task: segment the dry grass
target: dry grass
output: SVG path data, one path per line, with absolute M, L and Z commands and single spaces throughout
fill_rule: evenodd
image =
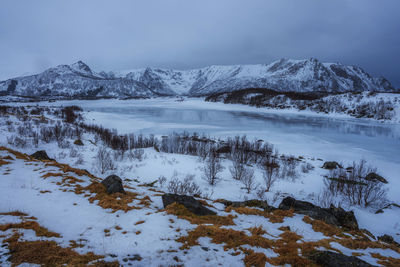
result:
M 207 237 L 211 238 L 212 242 L 218 244 L 224 244 L 224 249 L 238 248 L 239 246 L 247 244 L 251 246 L 266 248 L 272 248 L 273 244 L 273 241 L 257 235 L 248 236 L 245 232 L 229 229 L 221 228 L 215 225 L 199 225 L 197 228 L 189 232 L 187 236 L 181 237 L 176 241 L 183 243 L 181 249 L 185 249 L 191 246 L 198 245 L 197 241 L 199 237 Z
M 254 235 L 261 236 L 267 233 L 262 227 L 263 226 L 259 226 L 257 227 L 253 227 L 248 229 L 251 234 Z
M 271 223 L 281 223 L 283 222 L 285 217 L 293 217 L 294 215 L 293 210 L 276 210 L 269 212 L 261 210 L 255 208 L 243 207 L 233 207 L 229 206 L 225 208 L 225 212 L 229 212 L 233 210 L 238 213 L 240 214 L 251 215 L 264 216 L 262 217 L 268 218 Z
M 173 203 L 169 205 L 165 208 L 165 209 L 168 214 L 171 214 L 176 216 L 181 219 L 184 219 L 189 221 L 193 224 L 204 224 L 225 225 L 234 225 L 233 220 L 234 216 L 230 215 L 226 216 L 211 215 L 199 216 L 194 214 L 187 209 L 182 205 L 177 203 Z
M 19 242 L 18 238 L 9 239 L 8 245 L 11 255 L 10 260 L 13 266 L 17 266 L 24 263 L 38 264 L 44 266 L 59 266 L 63 265 L 76 266 L 83 266 L 93 261 L 103 258 L 103 256 L 96 255 L 90 252 L 86 254 L 79 254 L 71 248 L 64 248 L 60 246 L 54 241 L 29 241 Z
M 24 222 L 16 223 L 11 223 L 0 225 L 0 231 L 6 231 L 9 229 L 29 229 L 35 231 L 36 235 L 42 237 L 59 237 L 61 236 L 57 233 L 49 231 L 48 229 L 41 226 L 36 222 L 34 221 L 22 221 Z
M 2 151 L 6 151 L 14 155 L 17 159 L 21 159 L 30 161 L 34 161 L 34 159 L 28 155 L 11 149 L 3 146 L 0 146 L 0 150 Z
M 245 254 L 244 263 L 246 267 L 252 267 L 250 266 L 260 267 L 264 267 L 267 261 L 267 257 L 262 253 L 255 253 L 253 250 L 249 249 L 242 249 L 242 250 Z
M 143 220 L 139 220 L 141 221 L 137 221 L 134 225 L 139 225 L 145 223 L 145 221 Z
M 4 165 L 10 164 L 11 162 L 3 160 L 4 159 L 0 158 L 0 167 Z
M 377 259 L 378 259 L 377 263 L 382 265 L 384 266 L 393 267 L 400 266 L 400 259 L 398 258 L 388 257 L 380 255 L 382 254 L 376 253 L 370 253 L 371 256 Z
M 105 209 L 110 209 L 114 212 L 121 210 L 127 212 L 133 209 L 140 209 L 137 207 L 127 205 L 133 202 L 139 194 L 131 192 L 126 192 L 126 194 L 118 193 L 111 194 L 107 194 L 106 189 L 102 184 L 97 182 L 94 182 L 85 188 L 81 188 L 79 189 L 87 190 L 91 193 L 96 195 L 89 198 L 89 202 L 92 203 L 97 200 L 98 201 L 98 205 Z
M 0 213 L 0 215 L 4 215 L 15 216 L 28 216 L 28 214 L 18 211 L 13 211 L 11 212 L 4 212 Z
M 69 172 L 74 173 L 79 176 L 87 176 L 96 181 L 101 180 L 87 171 L 82 169 L 73 168 L 67 164 L 62 164 L 55 161 L 50 161 L 52 162 L 47 161 L 46 163 L 46 167 L 56 167 L 60 169 L 63 173 L 65 173 Z
M 312 225 L 312 229 L 316 232 L 320 232 L 327 236 L 331 237 L 337 235 L 335 236 L 339 236 L 344 237 L 344 236 L 341 229 L 332 225 L 331 225 L 319 220 L 314 220 L 312 219 L 308 216 L 304 216 L 303 221 L 307 223 Z

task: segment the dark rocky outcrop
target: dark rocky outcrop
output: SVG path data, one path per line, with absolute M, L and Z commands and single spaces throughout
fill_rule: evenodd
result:
M 388 182 L 385 178 L 373 172 L 369 173 L 365 178 L 365 180 L 376 182 L 381 182 L 387 184 Z
M 111 175 L 109 176 L 101 182 L 106 188 L 108 194 L 118 193 L 122 193 L 125 194 L 125 191 L 122 184 L 122 179 L 116 175 Z
M 84 145 L 82 141 L 79 139 L 78 139 L 74 141 L 74 144 L 79 146 L 83 146 Z
M 257 200 L 253 199 L 255 200 L 248 200 L 240 202 L 238 201 L 219 200 L 218 202 L 219 202 L 225 205 L 225 206 L 238 207 L 255 207 L 263 209 L 267 211 L 271 211 L 276 209 L 277 208 L 268 205 L 267 201 Z
M 328 251 L 315 251 L 309 255 L 308 258 L 318 264 L 322 266 L 329 267 L 347 266 L 350 267 L 367 267 L 374 266 L 354 256 L 348 256 L 334 252 Z
M 47 154 L 45 150 L 41 150 L 39 151 L 38 151 L 32 154 L 31 157 L 32 157 L 38 160 L 52 160 Z
M 197 200 L 194 197 L 190 196 L 174 194 L 164 194 L 162 197 L 163 204 L 165 209 L 168 205 L 169 205 L 176 202 L 177 203 L 182 205 L 188 209 L 190 211 L 196 215 L 202 216 L 207 215 L 215 215 L 217 214 L 213 211 L 205 207 Z
M 334 161 L 328 161 L 324 163 L 322 167 L 322 168 L 326 169 L 331 170 L 338 168 L 342 168 L 342 166 L 338 163 Z
M 332 204 L 330 208 L 322 208 L 315 205 L 309 202 L 301 201 L 295 199 L 291 197 L 287 197 L 283 199 L 279 206 L 279 209 L 287 210 L 292 209 L 297 213 L 303 214 L 309 216 L 314 219 L 321 220 L 329 224 L 340 226 L 350 229 L 358 229 L 358 224 L 353 212 L 351 211 L 346 211 L 339 207 L 335 208 Z
M 379 235 L 378 240 L 389 244 L 393 244 L 400 247 L 400 244 L 396 242 L 392 236 L 386 234 L 381 236 L 380 237 Z

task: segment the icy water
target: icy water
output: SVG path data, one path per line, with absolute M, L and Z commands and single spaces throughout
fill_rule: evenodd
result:
M 226 105 L 219 103 L 209 103 L 199 99 L 190 99 L 183 102 L 178 102 L 173 99 L 155 99 L 151 100 L 131 100 L 127 101 L 111 100 L 89 101 L 74 101 L 68 102 L 82 106 L 87 113 L 88 120 L 94 123 L 117 129 L 121 133 L 127 133 L 131 132 L 147 134 L 164 135 L 174 132 L 190 132 L 205 133 L 211 136 L 221 136 L 246 135 L 250 138 L 258 138 L 275 144 L 279 150 L 300 155 L 302 154 L 316 156 L 347 160 L 346 156 L 349 152 L 352 159 L 356 153 L 359 158 L 375 158 L 400 163 L 400 125 L 387 124 L 360 119 L 324 116 L 306 113 L 283 111 L 274 111 L 238 105 Z
M 88 123 L 100 124 L 108 128 L 115 128 L 122 134 L 133 132 L 146 134 L 165 135 L 174 132 L 180 133 L 184 131 L 202 133 L 216 137 L 223 136 L 246 135 L 251 139 L 255 138 L 264 140 L 274 144 L 280 152 L 317 159 L 332 160 L 345 163 L 365 159 L 389 179 L 392 186 L 400 187 L 400 125 L 375 122 L 370 120 L 357 119 L 341 116 L 333 116 L 319 115 L 312 113 L 292 111 L 280 111 L 264 109 L 259 109 L 242 105 L 227 105 L 220 103 L 209 103 L 199 99 L 189 99 L 182 102 L 163 98 L 165 99 L 137 100 L 129 100 L 63 101 L 55 104 L 69 105 L 74 104 L 81 106 L 86 112 L 85 117 Z M 392 197 L 400 201 L 400 196 L 395 196 L 393 191 Z M 323 164 L 316 160 L 317 166 Z

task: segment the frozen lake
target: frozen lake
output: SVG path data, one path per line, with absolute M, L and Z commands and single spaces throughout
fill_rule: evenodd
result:
M 132 132 L 146 134 L 165 135 L 172 132 L 190 132 L 205 133 L 211 136 L 223 136 L 246 135 L 250 138 L 259 138 L 274 144 L 280 152 L 343 162 L 349 162 L 364 158 L 373 165 L 378 166 L 380 171 L 396 184 L 400 186 L 400 180 L 397 176 L 400 171 L 400 125 L 383 123 L 360 119 L 350 118 L 346 116 L 329 116 L 310 113 L 284 110 L 280 111 L 256 108 L 240 105 L 227 105 L 220 103 L 211 103 L 198 99 L 189 99 L 178 103 L 174 99 L 164 98 L 160 99 L 140 100 L 127 100 L 63 101 L 58 103 L 65 105 L 75 104 L 81 106 L 86 112 L 86 122 L 100 124 L 108 128 L 116 128 L 120 134 Z

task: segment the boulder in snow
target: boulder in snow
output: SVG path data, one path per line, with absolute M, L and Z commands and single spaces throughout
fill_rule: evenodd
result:
M 111 175 L 109 176 L 100 183 L 102 184 L 106 187 L 108 195 L 109 194 L 117 193 L 121 193 L 125 194 L 125 191 L 122 184 L 122 179 L 116 175 Z
M 215 215 L 217 214 L 213 211 L 205 207 L 197 200 L 194 197 L 190 196 L 174 194 L 164 194 L 162 197 L 163 204 L 165 209 L 168 205 L 169 205 L 176 202 L 177 203 L 182 205 L 188 209 L 190 211 L 196 215 L 202 216 L 207 215 Z
M 358 224 L 353 212 L 351 211 L 346 211 L 340 207 L 336 208 L 332 204 L 330 208 L 322 208 L 313 204 L 309 202 L 301 201 L 295 199 L 291 197 L 287 197 L 283 199 L 279 206 L 279 209 L 287 210 L 292 209 L 297 213 L 303 214 L 309 216 L 314 219 L 321 220 L 329 224 L 340 226 L 350 229 L 358 229 Z
M 347 256 L 343 254 L 338 253 L 329 251 L 315 251 L 309 255 L 309 259 L 310 259 L 318 264 L 322 266 L 331 267 L 344 266 L 365 267 L 374 266 L 354 256 Z
M 32 157 L 38 160 L 52 160 L 47 154 L 45 150 L 41 150 L 39 151 L 38 151 L 32 154 L 31 157 Z

